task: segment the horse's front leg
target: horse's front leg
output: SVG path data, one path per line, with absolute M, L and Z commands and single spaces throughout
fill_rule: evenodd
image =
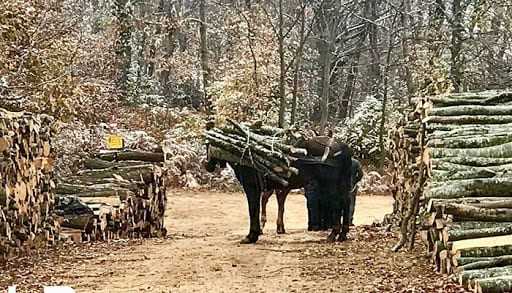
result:
M 288 193 L 289 195 L 290 189 L 287 188 L 282 190 L 276 191 L 276 195 L 278 204 L 278 208 L 277 227 L 277 234 L 285 234 L 284 219 L 285 203 Z
M 243 244 L 255 243 L 258 239 L 261 233 L 260 222 L 259 214 L 260 216 L 260 204 L 261 190 L 258 188 L 244 188 L 247 197 L 249 209 L 250 223 L 250 228 L 249 233 L 246 238 L 245 238 L 240 242 Z

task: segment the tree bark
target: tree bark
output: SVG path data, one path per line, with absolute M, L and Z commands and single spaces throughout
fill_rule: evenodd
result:
M 459 106 L 439 107 L 434 108 L 429 111 L 429 115 L 436 116 L 456 116 L 471 115 L 490 116 L 499 115 L 503 116 L 512 115 L 512 106 L 508 105 L 489 106 L 481 105 L 463 105 Z
M 471 149 L 447 148 L 430 148 L 432 158 L 453 157 L 473 157 L 496 158 L 512 158 L 512 142 L 494 146 Z
M 512 196 L 512 178 L 480 178 L 478 179 L 456 180 L 451 181 L 449 185 L 445 184 L 433 187 L 425 193 L 425 198 L 442 198 L 446 199 L 450 198 L 471 197 L 507 197 Z
M 443 204 L 444 212 L 453 216 L 458 219 L 470 219 L 474 221 L 509 222 L 512 221 L 512 209 L 489 209 L 470 206 L 468 205 L 451 203 Z
M 284 38 L 285 38 L 284 34 L 283 5 L 283 0 L 278 0 L 279 9 L 278 13 L 279 21 L 279 32 L 278 39 L 280 66 L 279 92 L 280 105 L 279 108 L 279 122 L 278 120 L 279 127 L 284 128 L 285 126 L 286 101 L 286 85 L 285 87 L 286 79 L 285 53 L 284 42 Z
M 498 277 L 483 279 L 477 279 L 474 284 L 475 292 L 481 293 L 484 292 L 508 292 L 512 291 L 512 276 L 502 276 Z
M 481 229 L 462 230 L 458 230 L 447 228 L 443 229 L 443 240 L 446 243 L 460 240 L 480 238 L 496 236 L 507 235 L 512 234 L 512 226 L 508 226 L 506 227 L 497 227 Z
M 459 274 L 459 284 L 467 287 L 468 283 L 472 280 L 479 279 L 484 279 L 488 278 L 505 276 L 512 275 L 512 266 L 503 266 L 505 267 L 489 268 L 476 270 L 464 271 Z
M 145 152 L 139 151 L 124 151 L 122 152 L 116 152 L 100 154 L 97 157 L 102 160 L 109 161 L 134 161 L 155 162 L 164 162 L 164 154 L 162 153 Z
M 503 246 L 483 247 L 475 247 L 460 249 L 455 252 L 455 257 L 495 257 L 508 255 L 512 254 L 512 245 L 501 245 Z
M 506 256 L 492 257 L 479 257 L 475 258 L 471 257 L 463 258 L 457 258 L 457 265 L 459 266 L 458 271 L 467 271 L 485 269 L 489 268 L 498 267 L 508 266 L 512 265 L 512 255 L 504 255 Z
M 208 58 L 207 28 L 206 17 L 207 11 L 207 7 L 206 0 L 200 0 L 199 6 L 200 22 L 199 29 L 200 27 L 200 51 L 202 72 L 203 86 L 203 102 L 205 106 L 207 112 L 211 112 L 211 105 L 209 100 L 208 95 L 207 89 L 209 85 L 210 73 Z

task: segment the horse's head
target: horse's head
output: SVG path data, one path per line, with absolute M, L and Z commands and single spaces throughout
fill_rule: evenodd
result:
M 226 161 L 218 159 L 211 155 L 210 149 L 210 145 L 208 144 L 206 144 L 207 156 L 205 165 L 205 169 L 210 173 L 215 171 L 217 165 L 219 165 L 220 168 L 225 168 L 226 166 Z

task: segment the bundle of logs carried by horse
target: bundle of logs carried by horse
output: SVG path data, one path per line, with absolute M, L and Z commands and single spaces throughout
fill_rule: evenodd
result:
M 395 203 L 394 216 L 401 226 L 401 240 L 396 249 L 407 243 L 411 246 L 414 241 L 416 214 L 423 218 L 420 234 L 438 271 L 453 275 L 454 279 L 475 292 L 502 292 L 512 290 L 512 189 L 512 134 L 512 92 L 487 91 L 479 93 L 455 94 L 418 99 L 415 107 L 403 121 L 400 127 L 391 133 L 392 137 L 391 151 L 393 156 Z

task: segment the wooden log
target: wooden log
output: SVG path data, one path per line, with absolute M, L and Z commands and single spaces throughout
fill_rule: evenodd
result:
M 503 266 L 505 267 L 489 268 L 474 270 L 464 271 L 460 273 L 458 278 L 459 280 L 459 284 L 467 287 L 469 281 L 476 279 L 482 279 L 512 275 L 512 266 Z
M 430 151 L 432 158 L 451 157 L 459 157 L 457 156 L 466 157 L 475 157 L 498 158 L 512 158 L 512 142 L 499 145 L 487 147 L 477 148 L 471 149 L 449 148 L 430 148 Z
M 440 139 L 453 139 L 463 137 L 470 137 L 480 135 L 487 135 L 500 134 L 507 133 L 507 131 L 512 125 L 512 123 L 502 124 L 480 125 L 459 125 L 456 127 L 451 124 L 447 125 L 435 124 L 435 123 L 429 126 L 437 129 L 427 135 L 429 140 Z
M 422 121 L 425 123 L 454 124 L 459 125 L 472 124 L 470 125 L 481 124 L 503 124 L 512 122 L 512 115 L 498 115 L 494 116 L 488 115 L 462 115 L 460 116 L 429 116 Z
M 479 229 L 500 228 L 504 228 L 512 226 L 512 222 L 494 222 L 472 221 L 460 221 L 458 222 L 454 222 L 450 223 L 447 225 L 450 229 L 467 230 Z
M 491 268 L 495 267 L 512 266 L 512 255 L 506 255 L 502 256 L 496 257 L 492 257 L 460 258 L 456 258 L 459 266 L 458 271 L 462 271 L 477 270 Z
M 432 187 L 425 194 L 426 199 L 436 198 L 441 198 L 446 199 L 450 198 L 471 197 L 495 197 L 497 196 L 508 197 L 512 196 L 512 178 L 476 178 L 478 179 L 455 180 L 449 182 L 451 183 Z
M 474 284 L 475 292 L 479 293 L 508 292 L 512 291 L 512 276 L 498 276 L 500 277 L 495 277 L 483 279 L 476 279 Z
M 124 190 L 137 188 L 136 184 L 132 183 L 117 183 L 96 184 L 88 185 L 59 182 L 56 187 L 55 192 L 62 195 L 65 194 L 73 194 L 93 192 L 112 192 L 118 190 L 122 191 Z
M 488 207 L 492 208 L 494 206 L 490 206 L 495 202 L 503 202 L 504 206 L 509 200 L 508 198 L 498 197 L 471 197 L 469 198 L 450 198 L 446 199 L 440 198 L 433 198 L 429 200 L 426 206 L 426 211 L 430 213 L 435 210 L 436 211 L 441 211 L 443 204 L 450 203 L 465 204 L 480 207 Z M 497 206 L 493 208 L 498 208 Z M 499 205 L 499 203 L 496 204 Z
M 97 158 L 107 161 L 133 161 L 154 162 L 164 162 L 164 154 L 162 153 L 145 152 L 139 151 L 123 151 L 121 152 L 112 152 L 100 154 L 97 155 Z
M 465 166 L 482 167 L 499 166 L 503 165 L 512 164 L 512 158 L 498 158 L 476 157 L 472 157 L 464 155 L 463 156 L 453 157 L 447 157 L 435 159 L 432 159 L 433 166 L 437 166 L 445 162 L 448 163 L 456 164 Z
M 123 167 L 141 165 L 141 161 L 111 161 L 107 161 L 96 158 L 89 158 L 91 159 L 86 159 L 84 162 L 84 167 L 87 169 L 105 169 L 119 167 Z
M 512 134 L 508 133 L 500 133 L 496 134 L 486 135 L 479 134 L 472 136 L 462 136 L 454 138 L 433 139 L 429 139 L 427 146 L 437 148 L 452 148 L 457 149 L 490 147 L 512 142 Z
M 443 207 L 446 214 L 452 215 L 457 219 L 470 219 L 476 221 L 489 221 L 494 222 L 505 221 L 512 222 L 512 209 L 489 209 L 476 207 L 468 205 L 452 203 L 446 203 Z
M 512 225 L 507 227 L 496 227 L 480 229 L 462 230 L 449 229 L 449 228 L 443 230 L 443 240 L 445 243 L 459 240 L 479 238 L 497 236 L 504 235 L 508 235 L 512 234 Z
M 499 246 L 474 247 L 457 249 L 455 253 L 456 257 L 494 257 L 508 255 L 512 254 L 512 245 L 501 245 Z
M 492 105 L 497 105 L 508 102 L 512 100 L 512 94 L 505 92 L 501 93 L 494 93 L 484 96 L 483 92 L 480 98 L 473 98 L 476 96 L 468 96 L 471 98 L 467 98 L 462 96 L 457 97 L 453 96 L 441 96 L 431 97 L 430 100 L 436 107 L 450 106 L 469 105 L 481 105 L 485 106 Z
M 460 171 L 454 171 L 436 170 L 432 170 L 432 178 L 431 176 L 433 182 L 441 182 L 443 183 L 447 181 L 454 180 L 462 180 L 482 178 L 492 178 L 498 176 L 498 172 L 496 172 L 490 169 L 477 169 L 467 168 L 470 170 Z
M 457 267 L 457 271 L 460 271 L 465 270 L 465 266 L 475 263 L 488 261 L 499 258 L 500 257 L 457 257 L 453 256 L 452 261 L 455 267 Z M 466 270 L 485 268 L 486 266 L 481 267 L 477 266 L 473 268 L 469 266 Z M 505 257 L 507 256 L 502 256 Z M 495 266 L 490 266 L 493 267 Z
M 133 192 L 127 189 L 115 189 L 111 190 L 106 190 L 96 191 L 84 192 L 73 194 L 71 194 L 71 195 L 82 198 L 103 197 L 114 197 L 125 198 L 129 196 L 133 196 L 134 194 Z
M 463 105 L 461 106 L 451 106 L 447 107 L 433 108 L 429 113 L 430 116 L 450 116 L 473 115 L 512 115 L 512 106 L 508 105 L 489 106 L 475 105 Z
M 469 171 L 473 172 L 484 171 L 491 171 L 495 173 L 507 173 L 512 172 L 512 164 L 497 165 L 493 166 L 477 167 L 469 165 L 456 164 L 444 161 L 436 161 L 432 163 L 432 167 L 437 170 L 444 170 L 450 172 L 465 172 Z

